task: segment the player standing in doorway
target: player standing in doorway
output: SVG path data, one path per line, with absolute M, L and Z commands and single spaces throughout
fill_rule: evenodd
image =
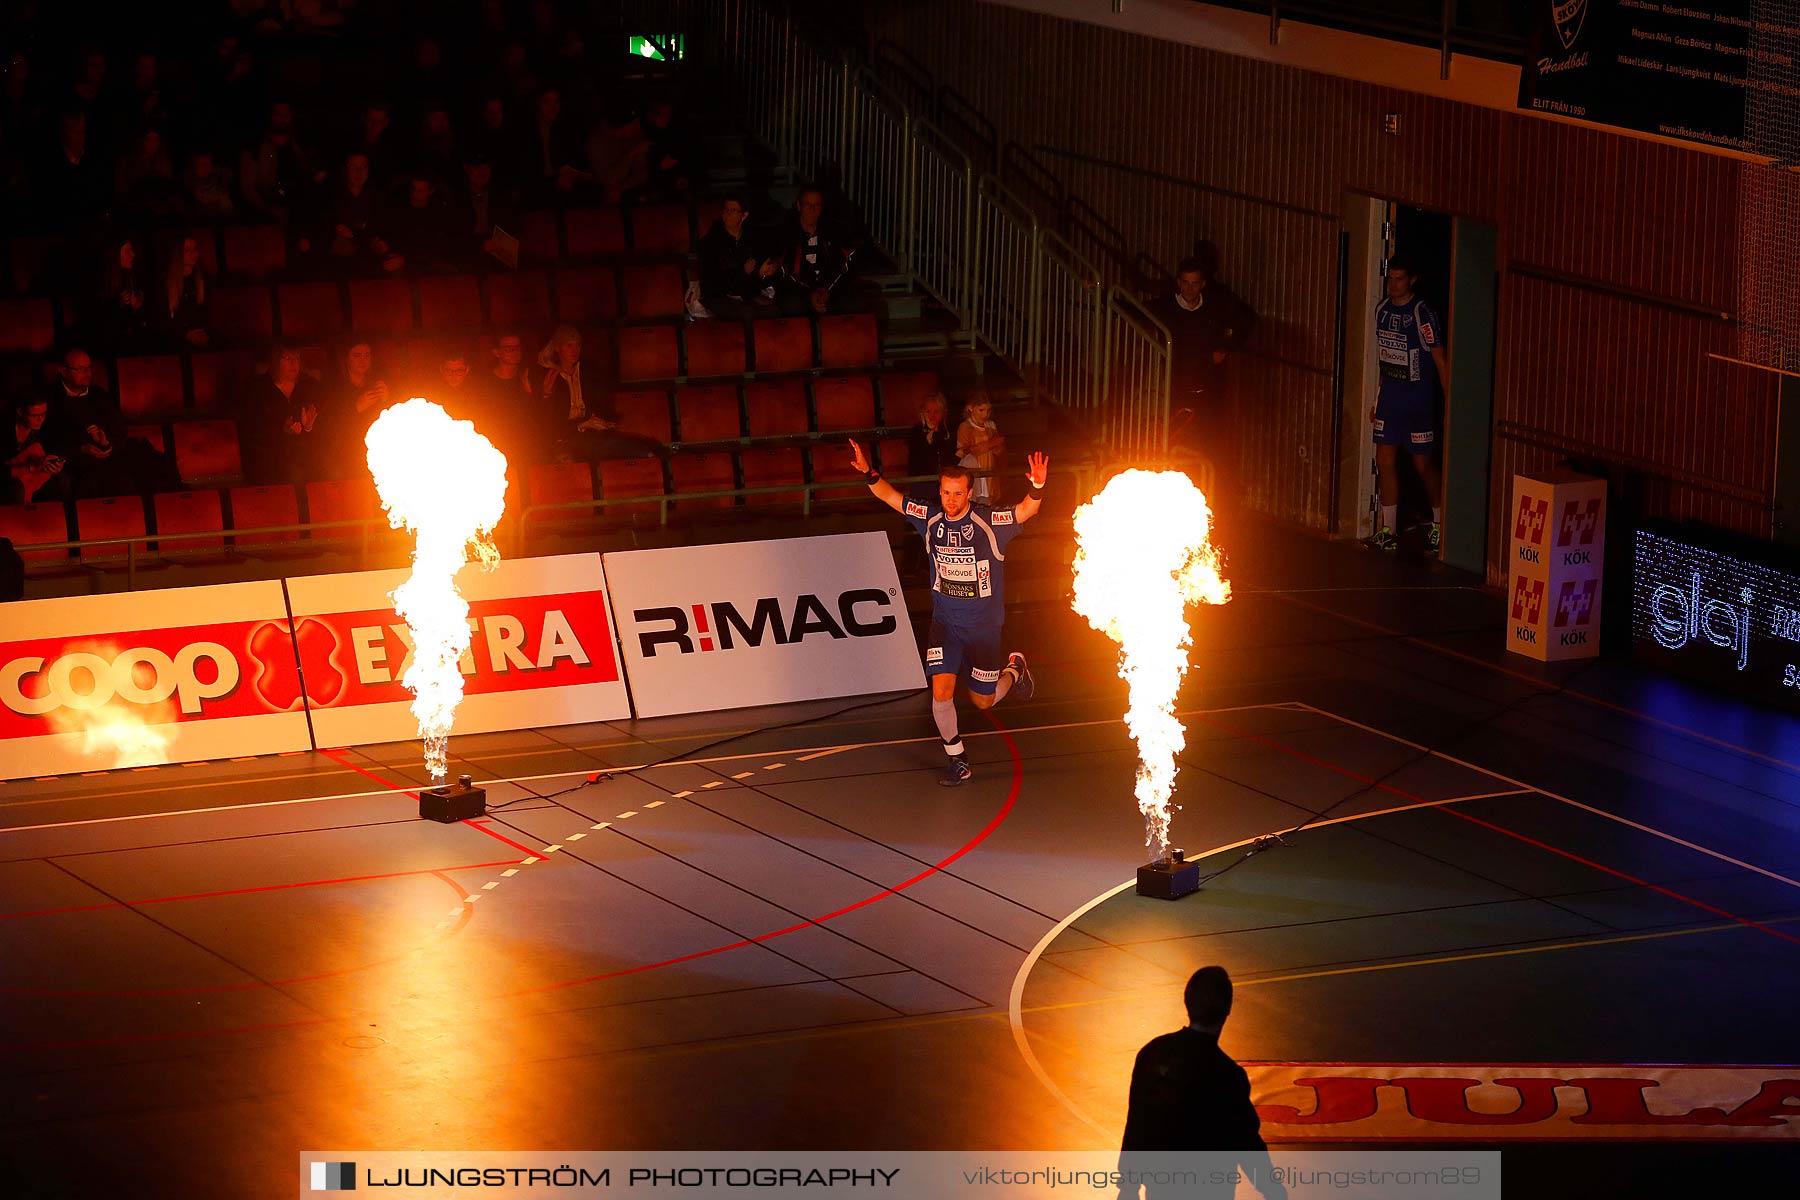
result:
M 1436 398 L 1439 385 L 1448 386 L 1448 362 L 1441 323 L 1433 310 L 1413 293 L 1418 278 L 1409 260 L 1396 256 L 1390 260 L 1386 281 L 1387 298 L 1377 307 L 1375 323 L 1379 381 L 1377 405 L 1370 410 L 1376 448 L 1381 516 L 1372 545 L 1390 553 L 1399 547 L 1395 529 L 1399 499 L 1398 452 L 1405 446 L 1425 487 L 1433 513 L 1427 544 L 1432 554 L 1440 552 L 1443 513 L 1440 474 L 1433 457 L 1436 446 Z

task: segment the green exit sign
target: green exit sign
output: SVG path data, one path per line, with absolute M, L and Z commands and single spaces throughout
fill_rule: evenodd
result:
M 629 51 L 632 55 L 659 61 L 680 60 L 683 56 L 683 39 L 680 35 L 670 36 L 645 35 L 647 36 L 630 36 L 629 41 Z

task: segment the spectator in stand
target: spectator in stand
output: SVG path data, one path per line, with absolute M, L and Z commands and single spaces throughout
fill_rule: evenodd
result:
M 38 88 L 35 84 L 31 62 L 24 52 L 15 48 L 5 57 L 4 78 L 0 82 L 0 139 L 16 148 L 29 140 L 41 137 L 47 113 Z
M 344 161 L 341 177 L 326 197 L 318 246 L 330 260 L 342 265 L 380 266 L 384 270 L 398 270 L 401 264 L 387 240 L 377 233 L 383 214 L 370 175 L 368 161 L 364 155 L 352 152 Z M 303 255 L 312 249 L 311 241 L 303 237 L 297 247 Z
M 577 166 L 578 157 L 575 137 L 571 130 L 571 122 L 563 116 L 561 94 L 555 87 L 542 90 L 538 97 L 536 117 L 531 136 L 531 160 L 538 192 L 542 197 L 568 196 L 581 185 L 592 180 L 591 173 Z
M 141 254 L 134 240 L 128 237 L 105 243 L 113 249 L 103 267 L 91 320 L 96 336 L 109 348 L 116 351 L 131 349 L 141 344 L 148 328 L 151 310 L 144 281 L 148 273 L 140 262 Z
M 405 201 L 396 206 L 384 221 L 384 227 L 392 230 L 389 257 L 382 263 L 385 270 L 407 269 L 414 272 L 439 273 L 455 271 L 463 250 L 460 233 L 455 227 L 456 218 L 446 205 L 437 202 L 435 189 L 431 178 L 414 171 L 408 180 Z
M 247 124 L 258 110 L 261 85 L 254 57 L 243 48 L 236 32 L 225 32 L 215 39 L 209 59 L 197 73 L 198 77 L 185 111 L 184 127 L 201 133 L 205 142 L 236 153 L 251 136 L 252 128 Z
M 103 388 L 92 384 L 93 368 L 91 358 L 84 348 L 72 347 L 62 357 L 58 382 L 51 387 L 49 399 L 54 422 L 66 431 L 67 454 L 74 474 L 70 493 L 77 497 L 117 495 L 178 489 L 179 475 L 171 458 L 140 439 L 126 438 L 122 413 L 116 400 Z
M 6 502 L 60 502 L 68 498 L 72 473 L 66 472 L 67 460 L 64 448 L 55 441 L 57 432 L 50 420 L 50 404 L 47 398 L 36 395 L 14 406 L 0 428 L 0 452 L 4 457 L 6 476 L 0 480 Z
M 134 57 L 130 81 L 121 101 L 121 114 L 125 128 L 165 128 L 170 120 L 170 113 L 165 101 L 161 84 L 159 58 L 153 50 L 139 50 Z
M 469 145 L 469 161 L 481 161 L 489 164 L 502 185 L 515 185 L 519 178 L 519 140 L 510 123 L 504 99 L 497 95 L 490 95 L 482 101 Z
M 296 140 L 292 105 L 284 99 L 270 104 L 267 127 L 254 147 L 242 155 L 239 174 L 243 197 L 247 207 L 286 223 L 294 210 L 312 187 L 326 178 L 327 173 L 314 167 L 311 154 Z
M 848 282 L 851 255 L 828 234 L 823 224 L 824 204 L 822 191 L 815 185 L 805 185 L 797 195 L 794 214 L 782 236 L 778 260 L 777 303 L 787 315 L 821 314 L 850 307 L 852 294 Z
M 82 113 L 88 118 L 87 132 L 91 147 L 103 156 L 108 148 L 107 108 L 105 102 L 109 99 L 106 81 L 108 63 L 105 53 L 99 47 L 90 45 L 81 49 L 76 56 L 71 91 L 67 101 L 70 110 Z
M 1225 373 L 1230 355 L 1243 346 L 1255 326 L 1256 314 L 1225 286 L 1212 280 L 1206 261 L 1192 256 L 1178 264 L 1175 293 L 1153 310 L 1171 333 L 1172 426 L 1213 463 L 1216 474 L 1215 491 L 1230 494 L 1234 477 L 1235 435 Z M 1217 503 L 1221 496 L 1208 496 Z
M 685 195 L 691 188 L 691 181 L 696 174 L 692 144 L 685 128 L 676 119 L 673 106 L 665 101 L 654 101 L 647 107 L 643 119 L 644 133 L 648 143 L 646 159 L 647 175 L 644 191 L 649 195 L 663 197 Z
M 166 217 L 178 211 L 180 196 L 173 177 L 173 167 L 164 147 L 161 132 L 151 127 L 139 135 L 118 162 L 114 172 L 114 203 L 116 211 L 137 216 Z
M 482 381 L 483 408 L 493 429 L 482 430 L 514 462 L 535 461 L 539 442 L 536 436 L 539 414 L 535 380 L 530 367 L 524 360 L 523 338 L 516 330 L 502 330 L 497 335 L 491 351 L 493 365 Z
M 579 460 L 593 462 L 611 458 L 630 458 L 651 455 L 667 457 L 668 447 L 650 438 L 617 431 L 617 414 L 608 391 L 598 372 L 590 372 L 582 362 L 582 335 L 573 326 L 558 326 L 537 360 L 542 373 L 537 390 L 543 430 L 542 440 L 557 461 Z
M 110 174 L 90 149 L 88 116 L 78 111 L 64 113 L 58 122 L 58 140 L 55 150 L 40 175 L 37 186 L 41 215 L 47 225 L 58 226 L 91 220 L 107 210 L 111 189 Z
M 383 100 L 376 100 L 366 105 L 362 113 L 360 130 L 347 150 L 346 155 L 361 153 L 368 165 L 369 178 L 377 190 L 384 189 L 392 178 L 397 166 L 390 129 L 391 113 L 389 104 Z
M 217 166 L 212 151 L 201 149 L 191 154 L 182 177 L 182 212 L 186 217 L 204 219 L 227 219 L 236 214 L 235 181 L 231 170 Z
M 505 185 L 496 183 L 492 164 L 479 151 L 471 152 L 462 169 L 462 186 L 451 205 L 449 224 L 457 241 L 463 242 L 463 249 L 456 255 L 459 259 L 475 266 L 486 265 L 487 256 L 494 253 L 493 230 L 497 226 L 516 236 L 521 224 L 515 197 Z
M 209 342 L 211 287 L 196 237 L 188 236 L 182 239 L 177 252 L 170 257 L 163 290 L 161 314 L 169 335 L 188 346 L 204 348 Z
M 747 225 L 748 210 L 741 196 L 732 195 L 725 198 L 721 212 L 697 247 L 700 267 L 702 304 L 714 316 L 738 320 L 774 310 L 774 277 L 779 269 L 775 259 L 761 254 L 752 243 Z
M 988 504 L 997 489 L 994 475 L 1004 469 L 1004 439 L 992 417 L 992 401 L 985 387 L 976 387 L 965 403 L 965 415 L 957 431 L 956 454 L 960 465 L 977 474 L 971 482 L 969 495 L 971 503 Z
M 600 121 L 587 137 L 586 150 L 591 173 L 606 204 L 619 204 L 626 195 L 643 187 L 649 179 L 648 157 L 652 147 L 641 120 L 628 118 L 619 123 Z
M 353 455 L 357 453 L 369 427 L 390 402 L 390 388 L 375 366 L 373 346 L 367 342 L 355 342 L 347 346 L 339 364 L 340 374 L 326 405 L 328 411 L 338 415 L 343 434 L 342 452 Z
M 434 101 L 426 105 L 417 144 L 412 156 L 410 165 L 416 179 L 421 173 L 440 186 L 455 178 L 460 172 L 460 158 L 455 143 L 449 112 L 445 105 Z
M 958 465 L 957 440 L 947 421 L 948 407 L 947 400 L 941 391 L 933 391 L 920 402 L 917 420 L 909 431 L 907 443 L 907 475 L 936 477 L 943 467 Z
M 486 435 L 489 422 L 486 410 L 484 389 L 471 380 L 471 367 L 468 352 L 461 345 L 450 345 L 443 350 L 438 365 L 438 379 L 436 385 L 426 391 L 426 395 L 440 405 L 454 418 L 471 422 Z
M 255 384 L 239 420 L 249 477 L 260 483 L 294 483 L 326 477 L 346 431 L 327 405 L 322 408 L 319 392 L 310 380 L 304 377 L 302 360 L 297 348 L 278 344 L 271 355 L 268 373 Z

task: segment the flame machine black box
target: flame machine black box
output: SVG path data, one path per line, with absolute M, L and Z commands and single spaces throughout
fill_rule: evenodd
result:
M 485 789 L 473 786 L 471 776 L 464 775 L 454 784 L 420 791 L 420 818 L 446 823 L 457 822 L 485 815 L 487 811 Z
M 1175 900 L 1199 890 L 1200 878 L 1199 864 L 1187 862 L 1183 850 L 1174 850 L 1170 857 L 1138 867 L 1136 889 L 1137 895 L 1166 900 Z

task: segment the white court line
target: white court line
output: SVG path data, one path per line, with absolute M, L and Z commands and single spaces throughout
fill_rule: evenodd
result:
M 1120 893 L 1136 885 L 1133 877 L 1089 900 L 1053 926 L 1030 951 L 1016 973 L 1009 995 L 1008 1016 L 1014 1042 L 1022 1057 L 1039 1082 L 1069 1111 L 1105 1137 L 1115 1138 L 1118 1130 L 1102 1127 L 1068 1097 L 1050 1077 L 1032 1050 L 1023 1023 L 1022 998 L 1028 977 L 1052 942 L 1085 914 Z M 1415 803 L 1311 822 L 1304 828 L 1317 828 L 1422 808 L 1434 807 L 1500 795 L 1527 794 L 1535 789 L 1523 788 L 1517 792 L 1462 796 Z M 1213 848 L 1189 859 L 1195 861 L 1250 845 L 1264 835 L 1256 835 Z M 1301 825 L 1280 832 L 1293 833 Z
M 252 809 L 391 796 L 417 789 L 398 787 L 268 801 L 121 815 L 0 828 L 0 836 L 44 830 L 195 815 L 218 814 Z M 646 769 L 710 764 L 793 754 L 796 748 L 631 765 L 486 779 L 479 782 L 486 786 L 509 783 L 518 784 L 641 771 Z M 964 740 L 1000 736 L 1005 732 L 1017 737 L 1028 733 L 1123 725 L 1122 719 L 1093 720 L 964 732 Z M 799 762 L 851 750 L 920 744 L 939 744 L 942 740 L 935 735 L 841 744 L 814 748 L 811 754 L 799 757 Z M 1336 716 L 1294 701 L 1287 701 L 1180 711 L 1178 717 L 1276 709 L 1305 710 L 1337 720 Z M 683 798 L 694 793 L 686 791 L 671 794 L 675 798 Z M 57 803 L 56 798 L 31 803 Z M 724 786 L 717 780 L 705 787 Z
M 1513 785 L 1528 792 L 1538 794 L 1627 826 L 1737 867 L 1800 890 L 1800 881 L 1625 817 L 1506 776 L 1490 769 L 1417 744 L 1330 711 L 1307 704 L 1303 706 L 1310 711 L 1391 741 L 1406 745 L 1437 758 Z

